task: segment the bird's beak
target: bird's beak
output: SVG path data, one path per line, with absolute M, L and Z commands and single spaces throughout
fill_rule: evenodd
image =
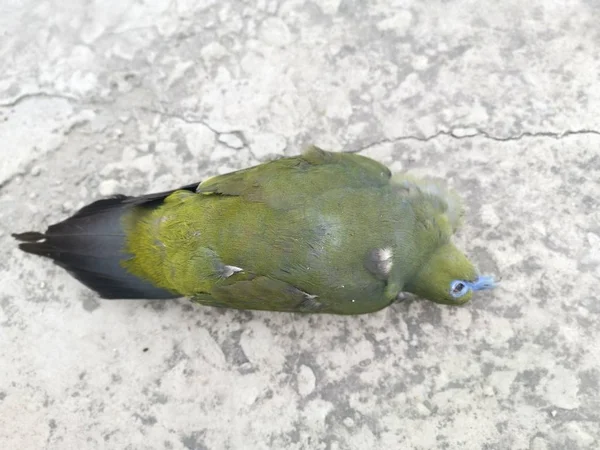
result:
M 489 290 L 494 288 L 498 285 L 499 281 L 495 281 L 494 277 L 485 275 L 483 276 L 479 276 L 475 281 L 470 283 L 470 286 L 473 291 Z

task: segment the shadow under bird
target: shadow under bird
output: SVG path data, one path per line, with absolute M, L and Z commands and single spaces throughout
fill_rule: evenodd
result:
M 413 178 L 405 174 L 392 174 L 387 167 L 369 158 L 355 154 L 328 152 L 312 146 L 298 156 L 278 159 L 171 191 L 135 197 L 119 195 L 92 203 L 62 222 L 50 226 L 45 233 L 29 232 L 14 235 L 23 251 L 48 257 L 102 297 L 110 299 L 168 299 L 186 296 L 201 304 L 232 308 L 313 313 L 360 314 L 377 311 L 388 306 L 406 292 L 443 304 L 458 305 L 468 302 L 475 291 L 490 289 L 496 284 L 491 276 L 480 276 L 470 261 L 451 241 L 463 215 L 460 199 L 439 180 Z

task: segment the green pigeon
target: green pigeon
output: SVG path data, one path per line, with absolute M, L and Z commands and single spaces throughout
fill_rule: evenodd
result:
M 277 159 L 249 168 L 218 176 L 171 191 L 135 197 L 119 195 L 92 203 L 65 220 L 49 227 L 45 233 L 29 232 L 14 235 L 25 252 L 48 257 L 100 296 L 109 299 L 165 299 L 188 297 L 200 304 L 241 309 L 338 314 L 362 314 L 378 311 L 395 302 L 405 291 L 441 304 L 460 305 L 470 301 L 474 292 L 495 287 L 494 277 L 480 275 L 468 258 L 452 242 L 452 236 L 460 225 L 463 214 L 460 199 L 439 180 L 392 173 L 388 168 L 372 159 L 357 154 L 328 152 L 312 145 L 299 156 Z

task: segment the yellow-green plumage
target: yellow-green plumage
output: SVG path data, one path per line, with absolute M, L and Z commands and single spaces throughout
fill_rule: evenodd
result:
M 419 180 L 403 175 L 392 175 L 385 166 L 359 155 L 327 152 L 312 146 L 300 156 L 272 161 L 258 166 L 205 180 L 195 188 L 187 187 L 164 196 L 158 195 L 135 199 L 119 198 L 118 224 L 107 219 L 103 229 L 119 228 L 123 239 L 117 242 L 119 270 L 110 259 L 105 267 L 97 270 L 103 278 L 114 280 L 114 289 L 89 275 L 89 267 L 79 272 L 75 262 L 82 258 L 63 259 L 62 264 L 85 283 L 106 297 L 115 298 L 121 293 L 128 298 L 137 298 L 150 291 L 156 297 L 187 296 L 202 304 L 246 309 L 353 314 L 376 311 L 391 304 L 402 291 L 409 291 L 441 303 L 460 304 L 471 299 L 471 291 L 458 298 L 450 294 L 450 283 L 457 279 L 475 283 L 478 276 L 470 262 L 449 240 L 461 221 L 462 211 L 458 198 L 436 180 Z M 24 250 L 49 256 L 61 263 L 55 246 L 54 256 L 39 243 L 26 243 Z M 81 212 L 64 222 L 81 228 Z M 52 226 L 44 237 L 51 244 Z M 89 215 L 97 214 L 98 207 L 91 205 Z M 32 242 L 31 236 L 26 233 L 19 237 Z
M 385 166 L 358 155 L 329 153 L 312 147 L 300 157 L 278 160 L 250 169 L 210 179 L 199 185 L 197 194 L 184 191 L 174 192 L 159 208 L 149 211 L 134 211 L 128 221 L 128 252 L 135 256 L 123 263 L 128 270 L 176 293 L 195 298 L 200 302 L 241 308 L 342 313 L 364 313 L 378 310 L 390 304 L 430 253 L 449 240 L 452 231 L 444 211 L 443 199 L 415 193 L 416 185 L 411 185 L 411 193 L 404 184 L 390 184 L 390 173 Z M 396 257 L 391 272 L 394 283 L 379 279 L 364 266 L 371 250 L 390 248 Z M 224 266 L 234 266 L 243 270 L 223 278 Z M 284 303 L 280 295 L 288 287 L 297 294 Z M 396 286 L 389 292 L 385 291 L 388 284 Z M 241 300 L 240 286 L 247 295 Z M 257 295 L 248 295 L 253 288 Z

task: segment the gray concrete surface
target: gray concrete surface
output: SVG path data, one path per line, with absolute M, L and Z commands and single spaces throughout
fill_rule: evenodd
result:
M 600 287 L 600 2 L 592 0 L 541 1 L 289 0 L 7 1 L 0 3 L 0 443 L 3 449 L 493 449 L 596 449 L 600 447 Z M 134 194 L 166 189 L 269 159 L 272 155 L 295 154 L 311 142 L 332 150 L 361 151 L 397 169 L 444 176 L 465 198 L 469 210 L 458 240 L 482 269 L 503 276 L 503 287 L 459 309 L 410 300 L 373 315 L 357 317 L 312 316 L 226 311 L 191 305 L 186 299 L 162 303 L 101 300 L 49 262 L 19 253 L 10 232 L 44 228 L 92 200 L 118 192 Z

